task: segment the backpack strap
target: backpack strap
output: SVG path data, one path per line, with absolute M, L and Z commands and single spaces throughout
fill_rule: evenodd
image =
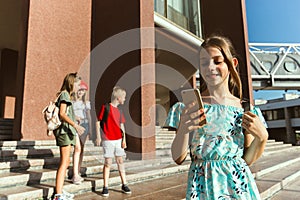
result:
M 61 91 L 54 101 L 54 103 L 57 103 L 58 100 L 62 94 L 62 93 Z
M 105 106 L 104 114 L 102 120 L 104 123 L 106 122 L 110 111 L 110 104 L 108 103 L 106 103 Z
M 100 121 L 100 125 L 103 130 L 104 123 L 106 123 L 106 121 L 107 121 L 110 110 L 110 104 L 108 103 L 107 102 L 104 106 L 104 112 L 102 120 Z

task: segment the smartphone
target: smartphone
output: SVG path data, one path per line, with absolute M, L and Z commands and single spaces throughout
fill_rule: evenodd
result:
M 194 102 L 197 104 L 193 107 L 195 107 L 195 111 L 203 108 L 203 102 L 200 93 L 199 89 L 195 88 L 197 89 L 189 89 L 183 90 L 182 89 L 181 94 L 183 101 L 184 104 L 187 105 L 192 104 L 190 103 Z M 205 118 L 205 120 L 201 121 L 199 125 L 201 126 L 207 123 Z

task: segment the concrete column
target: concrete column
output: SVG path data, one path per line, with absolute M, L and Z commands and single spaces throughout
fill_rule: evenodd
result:
M 62 84 L 63 79 L 67 73 L 81 71 L 81 65 L 90 52 L 91 14 L 91 0 L 53 0 L 49 1 L 37 0 L 29 1 L 27 30 L 25 41 L 27 41 L 25 59 L 20 63 L 24 62 L 24 70 L 22 74 L 24 78 L 22 94 L 18 102 L 21 106 L 17 108 L 17 114 L 16 119 L 21 125 L 14 129 L 14 139 L 28 140 L 51 139 L 46 134 L 46 128 L 41 111 L 50 100 L 54 100 Z M 83 71 L 89 74 L 89 69 Z M 82 76 L 88 77 L 86 74 Z
M 93 50 L 91 54 L 91 97 L 95 99 L 92 104 L 95 114 L 97 117 L 102 104 L 110 101 L 112 89 L 116 85 L 123 87 L 127 92 L 125 105 L 121 106 L 126 119 L 125 125 L 127 140 L 127 155 L 129 159 L 146 159 L 155 157 L 155 76 L 154 35 L 153 0 L 124 1 L 114 0 L 102 0 L 104 1 L 93 0 L 93 6 L 92 29 L 92 46 Z
M 296 133 L 295 135 L 294 131 L 292 127 L 291 120 L 291 112 L 289 112 L 289 108 L 287 107 L 284 108 L 284 113 L 286 129 L 286 138 L 285 142 L 288 143 L 295 145 L 296 143 Z
M 156 108 L 155 105 L 156 104 L 155 97 L 155 53 L 154 49 L 155 47 L 155 43 L 154 18 L 153 13 L 154 7 L 154 1 L 152 0 L 146 1 L 140 0 L 141 35 L 141 78 L 142 86 L 141 84 L 142 116 L 142 136 L 141 140 L 142 144 L 142 153 L 141 158 L 146 159 L 155 158 L 156 151 L 155 127 Z M 146 47 L 152 47 L 152 49 L 144 48 Z M 153 27 L 153 29 L 148 29 L 149 27 Z

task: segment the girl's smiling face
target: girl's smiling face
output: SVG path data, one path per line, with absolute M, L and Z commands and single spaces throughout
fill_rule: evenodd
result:
M 228 84 L 228 80 L 229 72 L 228 67 L 224 59 L 224 57 L 219 49 L 214 47 L 209 47 L 200 51 L 200 72 L 204 80 L 209 87 L 213 86 L 217 86 L 223 84 L 223 83 Z
M 77 92 L 77 96 L 78 98 L 82 98 L 86 91 L 85 89 L 79 89 Z

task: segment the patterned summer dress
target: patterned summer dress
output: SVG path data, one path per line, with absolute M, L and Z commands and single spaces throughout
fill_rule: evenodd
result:
M 244 136 L 242 130 L 241 121 L 244 110 L 233 106 L 221 105 L 217 104 L 209 105 L 204 104 L 208 124 L 194 132 L 191 140 L 191 144 L 190 148 L 192 157 L 192 161 L 188 175 L 188 181 L 186 199 L 222 200 L 228 199 L 232 200 L 236 199 L 241 200 L 256 200 L 260 199 L 260 195 L 251 172 L 244 160 L 242 159 L 244 146 Z M 180 103 L 175 105 L 176 109 L 171 109 L 166 122 L 170 126 L 177 128 L 179 123 L 181 110 L 184 106 Z M 259 108 L 254 107 L 252 112 L 259 116 L 265 125 L 266 124 Z

